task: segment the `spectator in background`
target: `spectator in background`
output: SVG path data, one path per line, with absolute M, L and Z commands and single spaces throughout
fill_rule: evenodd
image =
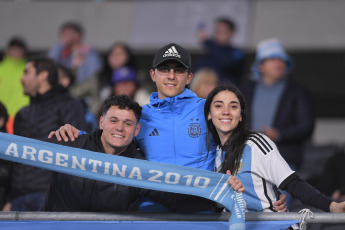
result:
M 74 75 L 72 70 L 68 68 L 63 66 L 64 65 L 59 64 L 58 67 L 58 81 L 60 85 L 64 87 L 64 88 L 68 90 L 72 85 L 74 85 L 76 76 Z
M 8 133 L 7 132 L 6 123 L 7 123 L 9 116 L 7 112 L 7 110 L 3 103 L 0 100 L 0 132 Z
M 100 107 L 99 90 L 99 81 L 96 74 L 102 69 L 102 61 L 100 57 L 90 45 L 83 43 L 84 30 L 81 25 L 75 22 L 66 22 L 61 26 L 59 31 L 60 41 L 57 45 L 50 49 L 48 56 L 54 59 L 58 63 L 76 72 L 76 79 L 75 84 L 70 88 L 70 92 L 75 96 L 81 99 L 85 99 L 87 104 L 95 115 Z
M 9 121 L 7 124 L 7 130 L 9 133 L 13 133 L 13 126 L 14 118 L 17 112 L 23 107 L 29 104 L 29 97 L 23 94 L 23 88 L 20 82 L 20 79 L 24 70 L 26 62 L 25 58 L 27 51 L 27 47 L 25 41 L 18 37 L 14 37 L 9 40 L 5 53 L 5 57 L 0 64 L 0 99 L 7 109 L 9 114 Z
M 101 100 L 103 101 L 107 99 L 111 94 L 112 96 L 112 90 L 113 92 L 112 85 L 113 85 L 112 81 L 114 73 L 118 68 L 126 66 L 135 70 L 136 68 L 134 59 L 132 51 L 128 45 L 124 43 L 120 42 L 117 42 L 112 45 L 107 55 L 107 60 L 105 64 L 100 78 L 101 80 Z
M 194 76 L 190 85 L 190 90 L 197 94 L 198 97 L 206 99 L 209 93 L 218 85 L 219 81 L 217 74 L 214 70 L 206 68 L 205 68 L 198 70 L 194 75 Z
M 215 25 L 215 30 L 214 34 L 212 38 L 208 37 L 204 27 L 200 27 L 198 33 L 198 37 L 200 41 L 206 49 L 206 54 L 199 59 L 196 64 L 195 72 L 201 68 L 210 68 L 216 71 L 220 79 L 220 83 L 232 83 L 236 85 L 240 83 L 243 73 L 245 61 L 245 56 L 243 51 L 231 45 L 231 41 L 234 35 L 236 28 L 234 22 L 229 19 L 221 17 L 216 20 Z
M 150 101 L 150 95 L 144 90 L 139 88 L 139 84 L 137 80 L 137 77 L 136 72 L 132 69 L 128 67 L 120 67 L 114 71 L 112 78 L 113 91 L 112 92 L 113 95 L 125 95 L 129 96 L 137 102 L 142 106 L 148 104 Z
M 344 168 L 345 162 L 345 151 L 344 146 L 330 157 L 327 160 L 323 169 L 322 174 L 318 177 L 319 181 L 317 185 L 317 188 L 326 195 L 332 197 L 332 199 L 340 201 L 345 201 L 345 166 Z
M 134 70 L 128 67 L 121 67 L 114 71 L 112 78 L 113 91 L 113 95 L 121 95 L 123 94 L 129 96 L 133 99 L 137 90 L 138 86 L 137 78 L 136 74 Z
M 73 71 L 68 68 L 63 66 L 61 65 L 62 64 L 58 65 L 58 72 L 59 84 L 65 88 L 68 92 L 75 82 L 75 76 L 73 72 Z M 98 127 L 98 122 L 96 117 L 95 116 L 90 110 L 84 100 L 80 100 L 84 108 L 85 115 L 85 119 L 87 127 L 85 131 L 90 132 L 94 130 Z
M 276 39 L 270 39 L 262 41 L 258 44 L 255 61 L 252 67 L 252 71 L 251 80 L 245 84 L 242 90 L 243 94 L 248 106 L 248 120 L 247 124 L 249 129 L 260 132 L 266 135 L 275 142 L 280 152 L 283 157 L 294 171 L 298 170 L 302 162 L 303 158 L 304 145 L 310 138 L 312 134 L 315 120 L 311 98 L 307 91 L 290 77 L 288 76 L 292 70 L 293 64 L 292 60 L 286 53 L 281 43 Z M 289 207 L 292 198 L 286 193 Z
M 72 123 L 86 128 L 84 117 L 84 109 L 79 101 L 72 97 L 63 87 L 58 84 L 58 70 L 56 65 L 53 60 L 43 57 L 38 57 L 29 60 L 26 65 L 23 77 L 21 79 L 25 94 L 31 96 L 30 105 L 21 109 L 17 114 L 15 118 L 14 129 L 14 134 L 31 138 L 44 138 L 49 134 L 50 130 L 55 129 L 66 123 Z M 9 200 L 2 211 L 38 211 L 43 204 L 49 184 L 50 176 L 50 171 L 22 164 L 11 163 L 10 185 L 10 195 Z
M 9 179 L 8 181 L 9 175 L 9 167 L 8 163 L 4 160 L 0 160 L 0 210 L 2 209 L 5 204 L 8 193 L 9 185 Z M 6 109 L 4 105 L 3 105 L 0 100 L 0 132 L 7 132 L 6 127 L 6 123 L 9 117 Z
M 252 68 L 251 81 L 244 85 L 243 92 L 245 98 L 248 105 L 248 125 L 250 129 L 264 133 L 276 143 L 282 155 L 294 171 L 300 167 L 303 157 L 303 146 L 305 142 L 309 140 L 312 134 L 315 120 L 311 98 L 307 91 L 289 76 L 293 66 L 293 61 L 286 53 L 281 43 L 276 39 L 269 39 L 260 42 L 257 48 L 256 58 Z

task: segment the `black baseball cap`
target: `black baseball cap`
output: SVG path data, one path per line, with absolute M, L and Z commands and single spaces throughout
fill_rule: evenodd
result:
M 17 37 L 12 37 L 9 41 L 7 46 L 8 48 L 11 47 L 18 47 L 22 48 L 25 52 L 27 51 L 27 47 L 24 40 L 22 38 L 15 36 Z
M 178 62 L 182 64 L 185 67 L 190 70 L 191 68 L 191 57 L 189 53 L 186 49 L 175 43 L 171 43 L 167 45 L 166 45 L 157 51 L 154 57 L 153 61 L 153 65 L 152 67 L 153 69 L 164 62 L 169 60 L 173 60 Z

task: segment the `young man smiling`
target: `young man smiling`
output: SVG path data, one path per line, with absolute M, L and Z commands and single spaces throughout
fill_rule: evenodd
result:
M 49 190 L 45 205 L 43 209 L 46 211 L 125 211 L 130 210 L 132 206 L 141 194 L 143 190 L 127 186 L 98 181 L 80 177 L 54 172 L 52 176 Z M 108 99 L 104 103 L 102 115 L 99 122 L 100 129 L 89 134 L 80 136 L 77 140 L 69 142 L 57 142 L 65 145 L 103 153 L 141 159 L 143 158 L 141 154 L 136 148 L 133 139 L 139 132 L 140 128 L 139 122 L 142 108 L 128 96 L 123 95 L 121 96 L 115 96 Z
M 132 141 L 134 137 L 138 135 L 140 128 L 140 124 L 138 124 L 139 116 L 135 114 L 130 110 L 125 108 L 121 108 L 121 106 L 111 106 L 100 118 L 100 129 L 103 130 L 101 137 L 102 146 L 107 154 L 118 155 L 125 151 Z M 135 109 L 139 111 L 139 107 Z
M 187 50 L 175 43 L 171 43 L 158 50 L 154 57 L 153 64 L 150 73 L 151 78 L 155 83 L 157 87 L 157 92 L 152 93 L 150 99 L 150 104 L 143 106 L 143 113 L 141 121 L 141 130 L 136 138 L 138 144 L 148 160 L 173 164 L 208 170 L 213 170 L 215 153 L 216 148 L 214 145 L 207 147 L 206 142 L 207 134 L 206 123 L 203 117 L 204 99 L 198 98 L 196 94 L 185 87 L 191 82 L 193 76 L 191 69 L 191 57 Z M 140 206 L 140 210 L 145 211 L 169 211 L 148 200 L 144 200 Z M 176 199 L 177 204 L 181 202 Z
M 206 142 L 207 134 L 206 123 L 203 117 L 203 109 L 205 100 L 198 97 L 186 87 L 191 81 L 193 77 L 191 70 L 191 57 L 187 50 L 175 43 L 171 43 L 158 50 L 154 58 L 152 68 L 150 71 L 151 78 L 155 83 L 157 87 L 157 92 L 152 93 L 150 100 L 151 103 L 143 107 L 143 114 L 141 122 L 142 128 L 136 140 L 148 160 L 168 163 L 208 170 L 213 170 L 214 164 L 214 159 L 216 147 L 214 145 L 207 147 Z

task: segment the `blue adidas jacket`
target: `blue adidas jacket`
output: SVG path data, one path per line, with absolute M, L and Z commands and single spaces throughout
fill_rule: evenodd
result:
M 143 106 L 142 116 L 140 121 L 141 125 L 141 129 L 139 134 L 136 139 L 142 151 L 148 160 L 152 161 L 161 162 L 179 165 L 208 170 L 213 170 L 214 166 L 214 160 L 216 153 L 216 146 L 212 143 L 208 153 L 206 137 L 207 131 L 206 124 L 203 113 L 205 100 L 197 97 L 192 91 L 187 89 L 182 93 L 174 97 L 170 97 L 163 99 L 159 99 L 157 92 L 151 93 L 150 104 Z

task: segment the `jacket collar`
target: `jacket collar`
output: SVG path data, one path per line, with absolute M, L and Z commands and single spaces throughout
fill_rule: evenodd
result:
M 56 96 L 58 92 L 59 93 L 63 93 L 68 91 L 63 87 L 60 85 L 56 85 L 58 86 L 54 87 L 45 93 L 43 94 L 38 94 L 34 97 L 30 97 L 31 104 L 33 102 L 35 102 L 45 101 Z
M 164 99 L 159 99 L 158 96 L 158 92 L 153 92 L 150 97 L 150 104 L 153 106 L 158 106 L 167 103 L 173 103 L 177 100 L 179 100 L 189 98 L 197 97 L 197 95 L 193 92 L 190 90 L 186 88 L 182 93 L 176 96 L 172 97 L 168 97 Z

